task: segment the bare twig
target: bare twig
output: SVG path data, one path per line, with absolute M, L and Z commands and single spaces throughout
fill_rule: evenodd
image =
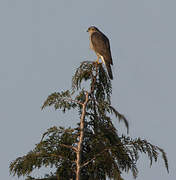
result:
M 77 152 L 77 148 L 70 145 L 62 144 L 58 144 L 61 146 L 74 150 L 76 152 Z
M 126 144 L 119 143 L 121 144 L 117 144 L 111 147 L 107 148 L 106 148 L 100 152 L 95 155 L 94 157 L 89 160 L 85 162 L 81 165 L 81 168 L 85 166 L 97 158 L 97 156 L 98 156 L 107 151 L 111 150 L 115 147 L 119 146 L 123 146 Z
M 43 157 L 48 158 L 52 157 L 64 159 L 65 157 L 58 154 L 50 153 L 51 154 L 47 153 L 49 154 L 44 154 L 40 152 L 36 152 L 35 156 L 37 157 L 41 157 L 39 156 Z
M 85 166 L 97 158 L 97 156 L 98 156 L 105 152 L 106 151 L 110 150 L 112 148 L 105 148 L 104 150 L 99 153 L 98 153 L 91 159 L 81 165 L 81 168 Z
M 71 98 L 65 97 L 61 99 L 65 100 L 78 104 L 82 105 L 84 104 L 79 101 L 71 99 L 73 98 Z

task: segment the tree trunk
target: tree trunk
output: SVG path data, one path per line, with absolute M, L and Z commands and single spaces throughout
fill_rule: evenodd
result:
M 77 166 L 76 173 L 76 180 L 80 180 L 81 164 L 81 158 L 82 144 L 84 137 L 84 122 L 85 118 L 86 110 L 87 103 L 89 99 L 88 98 L 89 93 L 87 91 L 86 93 L 86 97 L 85 101 L 82 106 L 82 112 L 80 120 L 80 133 L 79 140 L 77 148 L 76 157 L 77 155 L 76 164 L 76 168 Z

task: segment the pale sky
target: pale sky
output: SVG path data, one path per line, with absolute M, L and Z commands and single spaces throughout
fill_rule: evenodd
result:
M 162 180 L 172 180 L 176 178 L 176 171 L 175 167 L 176 157 L 175 152 L 176 148 L 175 137 L 176 85 L 175 79 L 176 59 L 176 25 L 175 21 L 176 15 L 176 1 L 171 0 L 87 0 L 0 0 L 0 50 L 0 114 L 1 118 L 0 135 L 1 144 L 0 179 L 9 180 L 17 180 L 18 178 L 9 175 L 9 165 L 11 161 L 33 149 L 35 144 L 39 142 L 42 134 L 48 128 L 55 125 L 68 127 L 78 122 L 77 116 L 70 113 L 64 115 L 59 111 L 55 111 L 51 108 L 41 111 L 42 104 L 49 94 L 59 91 L 71 88 L 71 78 L 76 69 L 83 60 L 96 60 L 95 54 L 89 47 L 88 33 L 86 31 L 90 25 L 95 25 L 107 35 L 110 40 L 112 54 L 114 63 L 113 70 L 114 78 L 113 83 L 113 106 L 115 107 L 128 118 L 130 126 L 130 136 L 134 137 L 140 137 L 146 139 L 153 144 L 157 145 L 164 149 L 168 156 L 170 172 L 168 175 L 161 159 L 150 168 L 148 159 L 144 156 L 141 157 L 138 163 L 139 172 L 137 180 L 147 180 L 151 179 Z M 124 179 L 133 180 L 132 174 L 123 174 Z M 124 132 L 126 132 L 122 124 L 115 123 L 117 128 L 119 125 Z

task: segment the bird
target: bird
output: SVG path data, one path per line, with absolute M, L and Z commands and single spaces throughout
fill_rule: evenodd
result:
M 113 65 L 113 63 L 111 53 L 109 40 L 98 28 L 94 26 L 90 26 L 87 31 L 89 33 L 90 47 L 96 53 L 97 57 L 96 62 L 99 63 L 99 60 L 100 58 L 105 65 L 107 69 L 108 74 L 110 79 L 113 80 L 113 76 L 112 72 L 111 65 Z

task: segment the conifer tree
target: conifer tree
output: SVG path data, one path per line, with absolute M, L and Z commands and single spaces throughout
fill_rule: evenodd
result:
M 131 171 L 135 179 L 138 173 L 137 162 L 141 152 L 147 155 L 151 165 L 158 160 L 159 153 L 164 161 L 165 166 L 168 172 L 168 162 L 165 151 L 157 146 L 152 144 L 146 140 L 140 138 L 132 139 L 130 136 L 119 134 L 118 129 L 116 129 L 112 122 L 112 118 L 115 117 L 124 123 L 128 133 L 128 122 L 124 115 L 119 112 L 116 108 L 111 105 L 111 101 L 112 89 L 111 82 L 107 74 L 102 65 L 92 62 L 86 61 L 81 63 L 72 79 L 72 89 L 61 92 L 55 92 L 48 96 L 42 107 L 42 109 L 52 105 L 56 110 L 61 110 L 65 113 L 69 110 L 73 109 L 79 112 L 79 115 L 77 127 L 73 128 L 56 127 L 56 126 L 49 128 L 42 136 L 41 141 L 37 144 L 33 150 L 11 162 L 10 167 L 10 174 L 19 176 L 26 176 L 26 180 L 106 180 L 108 178 L 116 180 L 123 180 L 120 173 Z M 53 171 L 49 174 L 45 174 L 43 178 L 29 176 L 34 169 L 38 169 L 44 166 L 53 168 Z M 82 87 L 84 81 L 86 81 L 85 87 Z

